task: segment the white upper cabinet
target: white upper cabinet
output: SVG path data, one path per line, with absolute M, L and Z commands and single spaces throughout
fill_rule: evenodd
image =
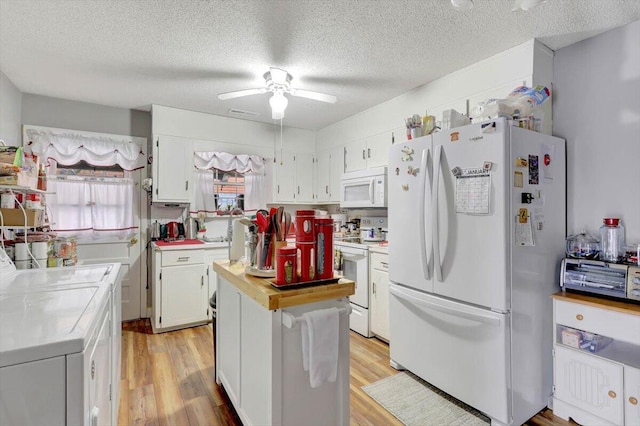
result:
M 314 155 L 310 153 L 295 153 L 296 175 L 296 185 L 295 202 L 314 202 L 314 197 L 313 173 L 314 167 Z
M 316 158 L 315 171 L 316 180 L 315 183 L 315 202 L 339 202 L 340 192 L 340 179 L 344 171 L 344 146 L 339 146 L 327 150 L 319 151 Z
M 170 136 L 160 135 L 154 135 L 153 140 L 153 159 L 152 166 L 153 188 L 152 198 L 153 202 L 189 203 L 190 172 L 193 168 L 192 151 L 191 141 L 188 139 Z
M 296 203 L 309 203 L 314 201 L 314 188 L 313 184 L 314 158 L 313 154 L 309 153 L 296 153 L 289 151 L 283 151 L 281 155 L 279 153 L 276 158 L 275 173 L 273 192 L 273 202 Z
M 371 136 L 367 138 L 348 143 L 344 149 L 344 171 L 349 172 L 388 165 L 388 151 L 392 144 L 392 136 L 391 132 L 386 132 Z

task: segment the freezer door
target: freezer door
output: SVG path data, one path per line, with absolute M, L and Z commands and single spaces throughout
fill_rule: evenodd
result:
M 504 424 L 509 424 L 511 407 L 509 363 L 510 355 L 508 342 L 509 338 L 510 318 L 508 314 L 502 314 L 447 300 L 397 285 L 390 284 L 390 312 L 391 328 L 390 355 L 393 362 L 399 364 L 438 388 Z
M 389 276 L 390 281 L 398 283 L 423 291 L 433 291 L 432 272 L 432 245 L 430 216 L 431 206 L 431 173 L 432 167 L 431 136 L 425 136 L 403 144 L 393 145 L 389 152 L 388 182 Z
M 433 176 L 432 213 L 434 268 L 433 293 L 450 298 L 500 311 L 508 311 L 508 290 L 507 285 L 509 273 L 507 198 L 505 194 L 509 169 L 507 140 L 505 134 L 504 121 L 500 120 L 483 128 L 483 124 L 475 124 L 435 134 L 433 138 L 434 166 Z M 489 172 L 483 175 L 484 168 L 491 164 Z

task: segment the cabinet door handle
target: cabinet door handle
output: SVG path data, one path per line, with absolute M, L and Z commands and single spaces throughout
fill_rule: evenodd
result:
M 325 189 L 326 194 L 328 194 L 328 186 L 326 186 Z
M 178 257 L 177 261 L 180 262 L 184 262 L 188 261 L 190 257 L 188 256 L 184 256 L 186 257 Z
M 613 399 L 616 398 L 617 394 L 612 390 L 611 390 L 608 392 L 608 396 Z
M 371 158 L 371 150 L 369 147 L 367 150 L 367 157 L 370 158 Z
M 279 195 L 280 191 L 280 185 L 277 185 L 277 192 Z
M 584 318 L 582 314 L 578 314 L 577 313 L 576 318 L 578 321 L 582 321 Z
M 366 159 L 365 155 L 365 151 L 363 148 L 362 153 L 362 158 L 363 160 Z
M 376 292 L 376 284 L 375 282 L 371 283 L 373 284 L 373 294 L 377 293 Z
M 201 288 L 204 284 L 204 276 L 201 276 Z
M 188 190 L 188 184 L 189 184 L 188 180 L 186 181 L 185 182 L 185 191 Z
M 629 397 L 629 400 L 630 404 L 635 405 L 639 404 L 638 403 L 638 399 L 634 397 Z
M 297 186 L 297 193 L 299 196 L 300 192 L 300 186 Z

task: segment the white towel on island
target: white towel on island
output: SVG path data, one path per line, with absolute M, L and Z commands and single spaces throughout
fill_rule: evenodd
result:
M 304 370 L 309 372 L 310 384 L 312 388 L 316 388 L 327 382 L 335 382 L 337 377 L 339 324 L 339 310 L 335 308 L 322 309 L 304 313 L 301 323 L 302 349 Z

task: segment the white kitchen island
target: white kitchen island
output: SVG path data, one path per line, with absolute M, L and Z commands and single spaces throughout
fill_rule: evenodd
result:
M 213 264 L 218 277 L 216 325 L 216 381 L 223 386 L 244 425 L 347 425 L 349 420 L 349 333 L 348 296 L 354 293 L 354 282 L 343 278 L 337 283 L 296 289 L 280 290 L 273 288 L 267 280 L 244 274 L 244 265 L 220 261 Z M 300 321 L 295 319 L 307 312 L 332 307 L 342 308 L 339 318 L 337 379 L 334 383 L 327 382 L 316 388 L 310 386 L 309 373 L 303 369 Z

